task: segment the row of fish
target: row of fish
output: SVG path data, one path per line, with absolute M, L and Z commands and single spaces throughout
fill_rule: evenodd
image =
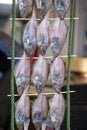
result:
M 49 100 L 49 104 L 48 101 L 45 95 L 44 96 L 42 92 L 41 94 L 39 94 L 37 98 L 34 102 L 32 106 L 32 122 L 33 122 L 36 129 L 36 130 L 40 130 L 42 127 L 42 130 L 54 130 L 55 127 L 55 130 L 60 130 L 61 125 L 64 117 L 65 111 L 65 101 L 62 94 L 55 93 L 54 97 L 53 98 Z M 22 95 L 19 100 L 15 103 L 15 120 L 18 130 L 28 130 L 30 122 L 30 108 L 31 104 L 30 106 L 30 100 L 27 94 L 28 94 L 28 86 L 24 91 Z
M 51 81 L 52 85 L 56 92 L 60 92 L 61 90 L 62 85 L 63 87 L 65 72 L 65 68 L 63 60 L 59 56 L 55 58 L 53 62 L 50 66 L 50 72 L 48 71 L 49 69 L 48 69 L 49 67 L 47 62 L 45 58 L 41 55 L 40 54 L 38 58 L 35 62 L 33 66 L 32 73 L 31 75 L 31 68 L 30 61 L 31 60 L 27 59 L 25 52 L 24 53 L 21 59 L 15 68 L 14 75 L 15 75 L 15 79 L 17 87 L 17 91 L 19 95 L 22 95 L 23 92 L 27 86 L 30 86 L 30 80 L 32 81 L 36 88 L 38 93 L 41 93 L 46 84 L 48 78 L 48 76 L 50 81 Z M 48 75 L 49 73 L 49 76 Z
M 37 11 L 36 9 L 37 15 L 39 17 L 43 17 L 47 12 L 50 8 L 54 8 L 58 13 L 59 16 L 61 16 L 59 17 L 63 19 L 65 15 L 69 9 L 70 4 L 70 0 L 18 0 L 20 14 L 22 18 L 23 16 L 25 18 L 30 16 L 33 8 L 33 5 L 37 5 L 36 6 Z
M 39 53 L 43 55 L 45 55 L 46 51 L 50 44 L 51 46 L 54 57 L 57 57 L 61 51 L 62 48 L 65 42 L 67 36 L 68 30 L 66 24 L 65 26 L 65 22 L 58 17 L 57 16 L 56 20 L 51 23 L 49 20 L 50 16 L 51 12 L 52 14 L 53 9 L 51 9 L 49 10 L 44 18 L 38 26 L 38 24 L 36 18 L 36 10 L 34 6 L 32 16 L 29 21 L 25 27 L 25 29 L 23 35 L 23 42 L 24 48 L 26 52 L 27 55 L 31 57 L 33 57 L 35 53 L 36 48 L 38 48 Z M 42 1 L 40 0 L 36 0 L 36 3 L 41 3 L 45 2 L 49 3 L 51 2 L 45 1 L 40 2 Z M 60 0 L 58 1 L 54 2 L 56 3 L 63 3 L 64 1 Z M 65 2 L 66 3 L 70 3 L 69 1 L 65 1 Z M 24 1 L 24 2 L 28 3 L 28 1 Z M 66 4 L 64 4 L 66 5 L 68 4 Z
M 50 22 L 49 17 L 50 19 L 50 15 L 52 11 L 53 10 L 49 10 L 44 18 L 41 22 L 41 23 L 38 24 L 36 18 L 36 13 L 35 9 L 33 9 L 33 13 L 31 18 L 27 24 L 26 24 L 23 35 L 23 42 L 24 48 L 26 52 L 27 55 L 31 57 L 33 57 L 35 52 L 36 48 L 38 48 L 38 53 L 44 55 L 45 55 L 46 51 L 50 44 L 51 46 L 54 57 L 58 56 L 61 51 L 66 40 L 67 35 L 68 31 L 68 28 L 65 23 L 63 19 L 62 21 L 58 16 L 53 22 Z

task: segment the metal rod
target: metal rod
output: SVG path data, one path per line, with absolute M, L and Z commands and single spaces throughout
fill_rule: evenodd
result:
M 43 58 L 48 59 L 53 59 L 55 57 L 51 56 L 46 56 Z M 24 59 L 21 57 L 14 57 L 14 59 Z M 66 58 L 68 57 L 68 55 L 63 55 L 65 56 L 61 56 L 59 57 Z M 38 59 L 38 57 L 32 57 L 32 59 Z M 73 55 L 70 57 L 77 57 L 77 55 Z M 10 60 L 11 58 L 12 57 L 8 57 L 6 58 Z M 30 59 L 30 57 L 25 57 L 28 59 Z
M 54 92 L 50 93 L 42 93 L 47 96 L 50 95 L 54 95 L 56 93 Z M 38 96 L 38 93 L 34 93 L 36 94 L 29 94 L 27 95 L 33 97 L 34 96 Z M 67 91 L 66 91 L 62 92 L 59 92 L 63 94 L 67 93 Z M 70 91 L 70 93 L 75 93 L 77 91 Z M 18 94 L 14 94 L 15 97 L 20 96 Z M 11 95 L 6 95 L 9 97 L 11 97 Z

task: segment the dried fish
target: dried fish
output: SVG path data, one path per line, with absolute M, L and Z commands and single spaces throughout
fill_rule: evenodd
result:
M 47 119 L 46 118 L 48 113 L 48 103 L 46 97 L 47 96 L 45 96 L 41 93 L 37 98 L 34 103 L 32 109 L 32 120 L 37 130 L 38 129 L 39 130 L 41 128 L 42 124 L 43 121 Z
M 37 43 L 39 51 L 42 55 L 45 55 L 46 51 L 49 46 L 49 30 L 48 32 L 50 24 L 49 19 L 51 11 L 50 9 L 44 18 L 39 25 L 37 29 Z
M 17 102 L 15 106 L 15 121 L 18 129 L 21 130 L 28 130 L 29 125 L 30 121 L 29 117 L 30 119 L 30 102 L 29 98 L 27 94 L 28 94 L 28 86 L 24 91 L 22 95 L 18 101 Z
M 25 51 L 24 53 L 21 60 L 19 62 L 15 68 L 14 72 L 16 84 L 17 86 L 17 91 L 19 95 L 21 95 L 26 87 L 29 86 L 30 81 L 30 77 L 31 69 L 30 62 L 26 57 Z
M 37 61 L 35 63 L 33 67 L 33 72 L 31 78 L 32 81 L 36 87 L 36 90 L 37 88 L 38 93 L 42 92 L 42 90 L 44 87 L 46 83 L 48 74 L 48 65 L 46 61 L 42 55 L 39 55 L 39 57 Z
M 25 28 L 23 35 L 23 42 L 24 48 L 26 52 L 27 55 L 31 57 L 33 57 L 36 49 L 37 44 L 36 46 L 36 29 L 37 25 L 36 16 L 35 8 L 34 7 L 33 11 L 31 19 L 30 19 Z
M 56 92 L 60 92 L 62 87 L 64 83 L 65 69 L 64 63 L 61 57 L 56 57 L 51 66 L 50 71 L 50 77 L 53 87 L 54 88 Z
M 60 53 L 66 40 L 67 35 L 68 31 L 68 29 L 66 25 L 65 26 L 65 22 L 58 17 L 59 18 L 55 18 L 57 19 L 53 22 L 53 24 L 50 28 L 49 34 L 50 36 L 50 42 L 52 50 L 54 57 L 58 56 Z
M 51 120 L 53 125 L 56 130 L 60 130 L 61 125 L 64 117 L 65 111 L 65 101 L 62 94 L 59 94 L 55 93 L 54 98 L 53 96 L 52 102 L 50 106 L 50 114 Z

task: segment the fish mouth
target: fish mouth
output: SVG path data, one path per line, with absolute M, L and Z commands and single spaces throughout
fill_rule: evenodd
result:
M 42 113 L 38 111 L 32 116 L 32 120 L 34 124 L 38 127 L 41 127 L 42 121 Z

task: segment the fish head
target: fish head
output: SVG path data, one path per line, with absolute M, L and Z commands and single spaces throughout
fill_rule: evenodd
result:
M 43 55 L 46 53 L 46 49 L 48 48 L 48 43 L 45 37 L 44 36 L 40 36 L 37 41 L 38 43 L 40 53 Z
M 63 19 L 66 12 L 65 11 L 66 5 L 64 0 L 55 0 L 55 6 L 58 11 L 58 12 L 62 19 Z
M 19 75 L 16 79 L 16 85 L 18 86 L 25 85 L 26 81 L 27 81 L 27 77 L 23 74 L 21 74 L 19 78 Z
M 33 47 L 34 43 L 33 39 L 29 37 L 30 36 L 26 34 L 26 36 L 24 40 L 24 47 L 27 52 L 29 55 L 29 56 L 33 56 L 34 54 L 34 45 Z
M 59 130 L 61 122 L 61 121 L 60 118 L 61 120 L 61 115 L 58 113 L 59 114 L 53 113 L 51 117 L 52 125 L 53 123 L 54 128 Z
M 42 113 L 39 111 L 38 111 L 34 113 L 32 117 L 32 120 L 35 126 L 39 128 L 40 126 L 41 128 L 42 120 Z
M 41 92 L 43 88 L 45 83 L 44 82 L 44 77 L 41 76 L 43 75 L 37 75 L 33 80 L 34 83 L 37 89 L 38 93 L 40 93 Z
M 31 13 L 32 7 L 32 1 L 30 0 L 19 0 L 19 7 L 20 13 L 22 17 L 26 18 L 29 13 Z
M 55 57 L 59 55 L 61 49 L 60 42 L 59 38 L 57 37 L 53 37 L 51 41 L 51 45 L 53 53 Z
M 36 4 L 38 9 L 41 9 L 42 7 L 42 0 L 36 0 Z
M 47 0 L 36 0 L 36 4 L 38 9 L 42 9 L 42 11 L 45 7 L 46 9 L 47 4 Z
M 27 81 L 27 77 L 26 76 L 22 74 L 22 75 L 19 76 L 21 77 L 17 77 L 16 80 L 17 90 L 19 95 L 21 95 L 23 93 L 25 86 L 25 85 Z

